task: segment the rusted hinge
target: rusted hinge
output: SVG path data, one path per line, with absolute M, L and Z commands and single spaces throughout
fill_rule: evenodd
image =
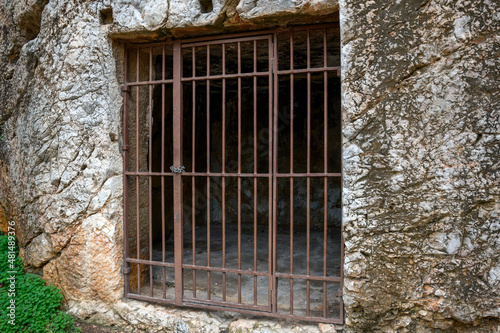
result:
M 129 265 L 128 267 L 124 267 L 123 270 L 123 274 L 125 275 L 129 275 L 131 272 L 131 268 Z
M 121 89 L 122 89 L 122 92 L 127 92 L 127 93 L 131 91 L 130 86 L 126 85 L 123 85 Z
M 122 150 L 124 151 L 128 151 L 130 147 L 129 145 L 122 145 Z
M 343 297 L 343 290 L 342 289 L 338 289 L 337 296 L 338 297 Z

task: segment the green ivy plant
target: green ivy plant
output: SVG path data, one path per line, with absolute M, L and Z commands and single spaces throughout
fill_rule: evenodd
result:
M 0 332 L 47 333 L 80 332 L 80 329 L 75 326 L 74 318 L 59 309 L 61 305 L 63 297 L 60 291 L 52 285 L 46 286 L 45 281 L 36 275 L 24 273 L 22 263 L 18 255 L 18 249 L 11 240 L 10 245 L 8 236 L 0 235 Z M 11 299 L 15 299 L 15 326 L 8 322 L 12 319 L 8 317 L 9 312 L 8 307 L 11 303 Z M 13 275 L 15 276 L 15 296 L 12 295 L 12 290 L 9 286 Z M 11 251 L 9 256 L 9 250 L 14 250 L 15 256 L 14 258 Z

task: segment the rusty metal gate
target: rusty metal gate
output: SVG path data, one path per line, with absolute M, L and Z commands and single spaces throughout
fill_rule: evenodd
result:
M 127 46 L 125 51 L 123 133 L 124 171 L 124 272 L 126 297 L 175 305 L 323 322 L 343 323 L 342 287 L 343 245 L 341 226 L 341 184 L 340 55 L 339 30 L 337 24 L 306 27 L 206 38 Z

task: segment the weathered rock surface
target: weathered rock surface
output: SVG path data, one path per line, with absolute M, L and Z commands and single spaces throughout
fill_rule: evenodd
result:
M 47 234 L 43 233 L 33 239 L 26 247 L 27 248 L 21 250 L 21 255 L 24 259 L 24 264 L 28 266 L 39 267 L 44 264 L 55 256 L 53 245 Z
M 500 95 L 497 88 L 500 78 L 499 3 L 490 1 L 456 2 L 438 1 L 372 2 L 344 0 L 340 2 L 343 37 L 342 66 L 344 129 L 344 216 L 346 247 L 346 323 L 351 330 L 361 332 L 375 328 L 386 331 L 477 331 L 482 324 L 487 325 L 494 331 L 500 315 L 497 271 L 499 254 L 500 172 L 498 161 L 500 150 Z
M 500 153 L 500 26 L 498 1 L 484 0 L 451 2 L 446 0 L 414 1 L 311 0 L 213 0 L 210 12 L 196 0 L 116 0 L 31 0 L 3 2 L 0 6 L 0 126 L 0 205 L 7 218 L 14 218 L 24 263 L 43 269 L 44 277 L 62 289 L 72 314 L 125 325 L 135 324 L 147 331 L 210 332 L 239 329 L 266 332 L 327 332 L 331 327 L 313 325 L 300 327 L 275 321 L 226 319 L 217 315 L 122 300 L 122 161 L 120 146 L 122 97 L 120 91 L 122 45 L 117 41 L 163 39 L 168 35 L 187 36 L 335 20 L 339 9 L 342 32 L 342 69 L 344 128 L 344 191 L 346 332 L 498 332 L 500 312 L 500 183 L 499 157 Z
M 45 7 L 41 20 L 41 30 L 37 37 L 22 46 L 12 67 L 9 89 L 3 92 L 2 99 L 9 101 L 1 113 L 4 123 L 2 137 L 2 159 L 7 166 L 13 211 L 20 212 L 13 217 L 17 224 L 17 236 L 21 246 L 26 248 L 21 254 L 25 263 L 37 267 L 54 257 L 44 268 L 45 276 L 63 288 L 66 298 L 86 297 L 84 286 L 96 291 L 98 299 L 115 299 L 121 296 L 121 210 L 122 194 L 121 159 L 117 138 L 120 131 L 120 109 L 122 101 L 116 75 L 116 66 L 107 32 L 99 23 L 99 3 L 83 5 L 75 1 L 51 1 Z M 2 83 L 9 79 L 5 73 Z M 3 66 L 9 61 L 4 58 Z M 25 13 L 30 8 L 22 8 Z
M 203 11 L 203 1 L 195 0 L 156 0 L 140 1 L 120 0 L 113 1 L 108 5 L 113 11 L 114 23 L 111 34 L 115 37 L 129 39 L 142 37 L 163 37 L 170 33 L 181 35 L 197 35 L 230 29 L 236 30 L 247 29 L 261 29 L 266 26 L 273 27 L 277 25 L 314 23 L 324 21 L 332 21 L 332 18 L 338 16 L 338 0 L 282 0 L 278 1 L 268 0 L 212 0 L 212 10 L 208 12 Z

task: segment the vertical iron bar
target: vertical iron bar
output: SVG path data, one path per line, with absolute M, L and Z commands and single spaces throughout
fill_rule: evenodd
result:
M 162 101 L 161 134 L 161 171 L 162 175 L 161 180 L 161 212 L 162 216 L 161 220 L 162 226 L 162 262 L 165 262 L 165 221 L 165 176 L 163 175 L 165 171 L 165 84 L 162 84 Z M 164 266 L 162 269 L 162 290 L 163 298 L 166 299 L 166 269 Z M 162 51 L 162 80 L 166 79 L 165 78 L 165 54 L 166 48 L 163 44 Z
M 254 174 L 257 174 L 257 107 L 257 78 L 255 75 L 253 78 L 253 162 L 254 166 L 253 170 Z M 253 255 L 254 259 L 254 271 L 257 271 L 257 177 L 253 177 L 253 191 L 254 189 L 253 198 L 253 215 L 254 229 L 253 238 L 254 251 Z M 254 40 L 253 47 L 253 72 L 256 73 L 257 71 L 257 41 Z M 257 305 L 257 277 L 258 276 L 254 275 L 254 305 Z
M 192 254 L 192 264 L 196 266 L 196 215 L 196 178 L 192 175 Z M 192 85 L 192 151 L 192 172 L 195 173 L 195 159 L 196 137 L 196 80 L 193 80 Z M 196 75 L 196 64 L 195 47 L 192 47 L 192 77 L 194 78 Z M 193 288 L 192 292 L 193 294 L 193 298 L 196 298 L 196 269 L 192 269 Z
M 311 124 L 311 74 L 309 71 L 307 74 L 307 173 L 310 174 L 310 162 L 311 140 L 310 136 Z M 307 197 L 306 199 L 307 203 L 306 213 L 307 215 L 306 219 L 307 223 L 307 275 L 311 274 L 310 273 L 310 178 L 308 175 L 307 180 L 307 189 L 306 193 Z M 311 30 L 307 29 L 307 69 L 310 69 L 310 31 Z M 307 292 L 307 301 L 306 315 L 309 316 L 310 314 L 310 280 L 307 280 L 306 284 Z
M 123 92 L 124 96 L 123 119 L 123 146 L 127 148 L 123 150 L 124 157 L 123 160 L 123 171 L 124 169 L 123 178 L 124 199 L 123 203 L 124 209 L 123 220 L 124 218 L 123 234 L 123 240 L 124 244 L 123 257 L 124 288 L 124 295 L 126 298 L 130 290 L 129 282 L 130 284 L 130 276 L 129 265 L 126 259 L 129 257 L 129 238 L 128 223 L 129 216 L 128 207 L 129 195 L 128 180 L 126 173 L 128 170 L 128 114 L 129 110 L 128 106 L 130 89 Z M 127 84 L 129 79 L 128 74 L 128 50 L 126 50 L 124 57 L 124 80 Z
M 222 83 L 222 173 L 225 173 L 225 151 L 226 141 L 225 143 L 226 130 L 225 126 L 226 118 L 226 80 L 227 79 L 223 78 Z M 226 266 L 226 241 L 225 208 L 225 178 L 227 177 L 222 177 L 222 264 L 224 269 Z M 225 58 L 225 42 L 222 45 L 222 74 L 225 75 L 225 65 L 226 67 Z M 222 273 L 223 293 L 223 301 L 226 301 L 226 273 L 224 272 Z
M 206 107 L 207 117 L 207 173 L 211 172 L 210 171 L 210 80 L 207 80 L 206 85 L 206 101 L 207 105 Z M 210 185 L 210 176 L 207 176 L 207 266 L 210 266 L 210 227 Z M 207 299 L 210 300 L 211 298 L 211 272 L 207 270 Z M 210 74 L 210 47 L 211 46 L 207 45 L 207 78 Z
M 272 159 L 273 143 L 272 123 L 274 106 L 273 97 L 274 92 L 273 81 L 276 71 L 274 71 L 274 46 L 273 41 L 277 41 L 275 33 L 268 41 L 268 69 L 269 73 L 268 80 L 268 252 L 268 270 L 269 274 L 268 283 L 268 308 L 270 312 L 273 308 L 274 300 L 273 294 L 274 286 L 273 258 L 272 235 L 273 211 L 273 206 L 272 202 L 273 198 L 273 175 L 272 173 L 273 163 Z
M 149 130 L 148 136 L 149 156 L 148 170 L 151 174 L 152 170 L 152 86 L 150 83 L 149 87 L 149 95 L 148 102 L 149 106 L 148 110 L 149 116 L 148 124 Z M 148 185 L 149 189 L 148 200 L 149 208 L 148 206 L 149 214 L 149 260 L 152 261 L 152 252 L 153 248 L 152 235 L 152 176 L 148 176 Z M 153 49 L 151 46 L 149 49 L 149 81 L 152 82 L 153 60 Z M 150 279 L 150 297 L 154 296 L 153 295 L 153 269 L 152 265 L 149 265 Z
M 140 224 L 139 214 L 140 210 L 139 205 L 139 176 L 136 176 L 136 198 L 137 196 L 136 208 L 137 216 L 136 214 L 137 226 L 137 239 L 136 243 L 137 247 L 137 258 L 140 259 L 140 241 L 139 222 Z M 137 264 L 137 293 L 141 295 L 141 284 L 140 280 L 141 276 L 140 268 L 140 264 Z
M 179 167 L 182 163 L 182 135 L 181 131 L 182 127 L 182 85 L 181 81 L 182 55 L 181 43 L 177 41 L 173 43 L 174 63 L 173 102 L 174 106 L 173 119 L 173 150 L 174 166 Z M 181 174 L 177 173 L 173 175 L 174 185 L 174 221 L 175 257 L 175 303 L 181 306 L 183 299 L 183 277 L 182 266 L 183 256 L 182 205 L 182 179 Z
M 278 282 L 276 277 L 277 267 L 277 189 L 277 179 L 276 175 L 277 171 L 277 157 L 278 153 L 277 148 L 278 103 L 278 97 L 279 91 L 278 86 L 279 82 L 277 73 L 278 67 L 277 47 L 278 41 L 278 37 L 277 33 L 274 33 L 274 38 L 273 67 L 272 71 L 274 72 L 274 105 L 271 119 L 270 144 L 270 173 L 272 173 L 272 188 L 270 189 L 272 193 L 272 252 L 272 274 L 273 278 L 272 287 L 272 295 L 273 313 L 277 313 L 277 296 Z
M 139 110 L 140 106 L 139 101 L 139 96 L 140 90 L 138 85 L 136 88 L 136 172 L 139 172 L 140 164 L 139 160 L 141 155 L 139 154 L 140 148 L 139 137 L 140 129 L 140 125 Z M 140 203 L 139 205 L 140 197 L 140 185 L 139 176 L 136 176 L 136 213 L 137 225 L 136 223 L 137 231 L 137 239 L 136 243 L 137 247 L 137 259 L 141 259 L 140 256 Z M 140 57 L 139 49 L 137 49 L 136 54 L 136 81 L 139 81 L 139 77 Z M 137 264 L 137 276 L 138 290 L 138 294 L 141 294 L 140 271 L 140 264 Z
M 238 212 L 237 216 L 238 226 L 238 269 L 241 270 L 241 179 L 240 175 L 241 171 L 241 97 L 241 77 L 238 77 L 238 141 L 238 203 Z M 238 65 L 238 74 L 242 73 L 241 72 L 241 44 L 239 41 L 237 45 L 238 59 L 237 58 Z M 241 274 L 238 274 L 238 303 L 241 303 Z
M 324 121 L 324 169 L 325 175 L 328 171 L 328 102 L 328 89 L 327 78 L 328 74 L 326 70 L 324 73 Z M 323 276 L 327 276 L 327 245 L 328 223 L 328 178 L 324 176 L 324 230 L 323 253 Z M 323 284 L 323 317 L 327 318 L 327 285 L 326 280 Z M 323 35 L 324 67 L 327 67 L 327 50 L 326 27 L 323 30 Z
M 290 174 L 293 174 L 294 170 L 294 138 L 293 134 L 294 126 L 294 75 L 293 72 L 290 76 Z M 294 252 L 294 182 L 294 178 L 290 176 L 290 273 L 293 274 Z M 293 29 L 290 32 L 290 69 L 293 70 L 294 68 L 294 60 L 293 37 Z M 290 314 L 293 315 L 293 285 L 294 281 L 292 277 L 290 280 Z

